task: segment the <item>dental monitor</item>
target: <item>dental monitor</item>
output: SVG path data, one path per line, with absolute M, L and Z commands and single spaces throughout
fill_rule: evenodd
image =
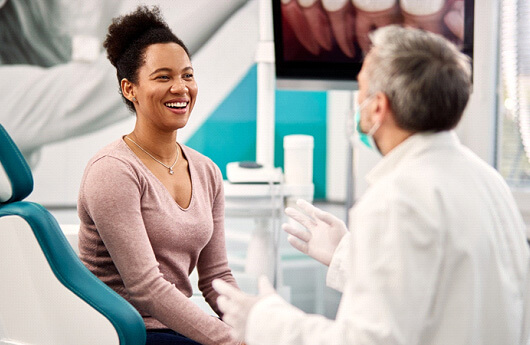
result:
M 275 52 L 276 85 L 280 89 L 331 90 L 336 89 L 357 90 L 356 78 L 361 68 L 364 55 L 369 48 L 368 33 L 378 27 L 390 24 L 420 27 L 426 30 L 437 32 L 455 43 L 468 56 L 473 57 L 474 0 L 383 0 L 379 1 L 367 0 L 273 0 L 273 21 Z

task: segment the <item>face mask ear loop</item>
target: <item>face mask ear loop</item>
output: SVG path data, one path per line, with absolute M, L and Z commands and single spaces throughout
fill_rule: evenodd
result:
M 370 95 L 360 104 L 358 106 L 358 110 L 357 110 L 359 117 L 358 127 L 357 128 L 358 132 L 362 133 L 368 136 L 372 136 L 379 127 L 380 125 L 380 123 L 378 123 L 371 128 L 368 133 L 364 133 L 360 127 L 360 119 L 361 111 L 367 106 L 369 101 L 374 97 L 374 95 Z
M 366 135 L 372 137 L 373 137 L 373 136 L 380 126 L 382 124 L 379 122 L 375 123 L 374 125 Z

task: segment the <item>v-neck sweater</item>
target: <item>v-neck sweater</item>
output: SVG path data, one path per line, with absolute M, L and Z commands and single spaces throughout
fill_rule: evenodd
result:
M 179 206 L 166 188 L 120 138 L 98 152 L 88 163 L 82 179 L 78 200 L 78 214 L 81 222 L 79 234 L 79 247 L 81 260 L 95 275 L 132 304 L 142 316 L 147 329 L 170 328 L 202 344 L 238 344 L 229 333 L 230 327 L 216 317 L 209 316 L 188 298 L 192 295 L 192 288 L 189 278 L 190 273 L 197 267 L 199 279 L 198 286 L 209 305 L 219 314 L 216 301 L 218 295 L 211 285 L 213 279 L 220 278 L 237 287 L 227 262 L 224 231 L 224 197 L 222 176 L 220 170 L 209 158 L 190 148 L 181 144 L 182 152 L 188 162 L 192 186 L 192 194 L 189 206 L 185 208 Z

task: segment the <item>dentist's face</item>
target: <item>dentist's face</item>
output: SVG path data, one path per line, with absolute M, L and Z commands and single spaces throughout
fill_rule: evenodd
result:
M 165 131 L 173 131 L 186 125 L 194 105 L 198 90 L 190 60 L 187 54 L 181 46 L 175 43 L 162 43 L 149 46 L 145 53 L 145 62 L 138 72 L 138 82 L 133 86 L 136 99 L 135 105 L 138 121 Z
M 361 112 L 360 127 L 363 133 L 367 133 L 372 125 L 367 123 L 367 117 L 370 117 L 364 113 L 369 111 L 369 89 L 368 70 L 371 65 L 372 61 L 371 55 L 372 54 L 368 53 L 365 58 L 361 69 L 358 75 L 357 79 L 359 88 L 358 97 L 358 103 L 363 105 Z

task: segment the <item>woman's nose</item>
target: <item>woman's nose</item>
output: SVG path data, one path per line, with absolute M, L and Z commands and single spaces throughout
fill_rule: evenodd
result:
M 190 91 L 183 81 L 178 81 L 174 83 L 173 82 L 172 88 L 171 86 L 170 92 L 175 93 L 186 93 Z

